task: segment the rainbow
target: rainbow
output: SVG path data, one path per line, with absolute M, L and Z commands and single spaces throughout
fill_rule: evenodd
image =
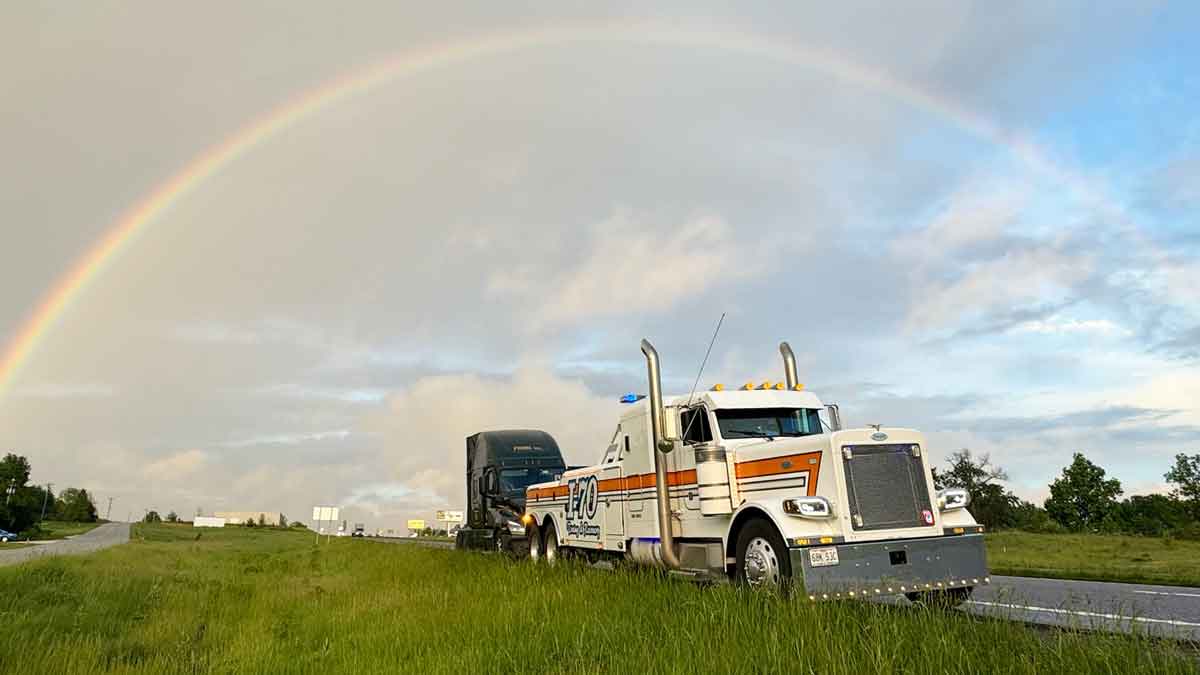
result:
M 57 321 L 114 260 L 136 240 L 137 235 L 210 177 L 279 132 L 339 102 L 400 78 L 489 56 L 536 48 L 592 42 L 616 42 L 704 49 L 718 49 L 812 69 L 885 94 L 946 119 L 970 133 L 1007 149 L 1036 171 L 1060 181 L 1086 196 L 1096 194 L 1085 181 L 1060 169 L 1031 143 L 1010 133 L 945 97 L 829 52 L 750 33 L 722 30 L 694 30 L 658 23 L 628 22 L 549 27 L 525 32 L 485 36 L 445 44 L 417 52 L 400 54 L 316 87 L 254 119 L 220 143 L 206 150 L 122 215 L 90 249 L 61 277 L 20 327 L 0 357 L 0 398 L 8 393 L 19 372 Z M 1095 197 L 1092 202 L 1103 206 L 1124 223 L 1124 214 L 1107 200 Z

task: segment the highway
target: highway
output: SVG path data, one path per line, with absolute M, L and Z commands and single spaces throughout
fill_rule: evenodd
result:
M 29 546 L 13 549 L 0 550 L 0 566 L 10 565 L 45 556 L 89 553 L 127 542 L 130 534 L 130 523 L 113 523 L 103 524 L 85 533 L 61 540 L 34 543 Z
M 1049 626 L 1065 626 L 1091 630 L 1130 632 L 1134 631 L 1200 643 L 1200 588 L 1017 577 L 993 576 L 991 585 L 978 587 L 964 609 L 973 614 L 998 617 Z
M 962 610 L 977 615 L 995 617 L 1038 625 L 1115 632 L 1138 632 L 1200 643 L 1200 588 L 1000 576 L 993 576 L 991 585 L 977 587 L 971 600 L 962 606 Z M 373 541 L 404 543 L 441 548 L 454 548 L 451 542 L 431 541 L 414 538 L 378 538 Z M 883 602 L 904 602 L 898 598 Z

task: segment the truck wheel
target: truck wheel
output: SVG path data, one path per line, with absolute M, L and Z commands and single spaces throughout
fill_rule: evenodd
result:
M 757 518 L 745 524 L 739 533 L 737 540 L 735 581 L 750 588 L 781 592 L 786 592 L 790 584 L 792 573 L 788 551 L 780 535 L 771 523 L 761 518 Z
M 553 522 L 549 522 L 545 527 L 543 537 L 543 557 L 549 565 L 555 565 L 558 561 L 560 557 L 560 551 L 555 527 Z
M 529 558 L 534 562 L 540 562 L 542 558 L 542 534 L 539 528 L 531 524 L 526 529 L 529 548 Z
M 973 591 L 973 587 L 962 587 L 942 590 L 907 593 L 906 597 L 915 604 L 938 608 L 951 609 L 961 605 L 969 599 Z

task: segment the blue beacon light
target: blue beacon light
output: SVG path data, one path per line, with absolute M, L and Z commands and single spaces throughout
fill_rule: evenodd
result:
M 646 397 L 644 395 L 640 395 L 633 393 L 629 393 L 624 395 L 620 398 L 620 402 L 628 404 L 630 403 L 634 403 Z

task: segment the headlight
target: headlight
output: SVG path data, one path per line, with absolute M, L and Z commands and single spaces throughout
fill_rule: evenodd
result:
M 964 508 L 970 503 L 970 495 L 965 489 L 943 489 L 937 493 L 937 502 L 940 510 L 945 511 Z
M 518 521 L 508 520 L 506 523 L 507 528 L 511 534 L 518 535 L 525 535 L 525 525 Z
M 826 499 L 822 497 L 801 497 L 783 500 L 783 510 L 787 514 L 804 518 L 821 519 L 832 517 L 834 513 L 832 504 Z

